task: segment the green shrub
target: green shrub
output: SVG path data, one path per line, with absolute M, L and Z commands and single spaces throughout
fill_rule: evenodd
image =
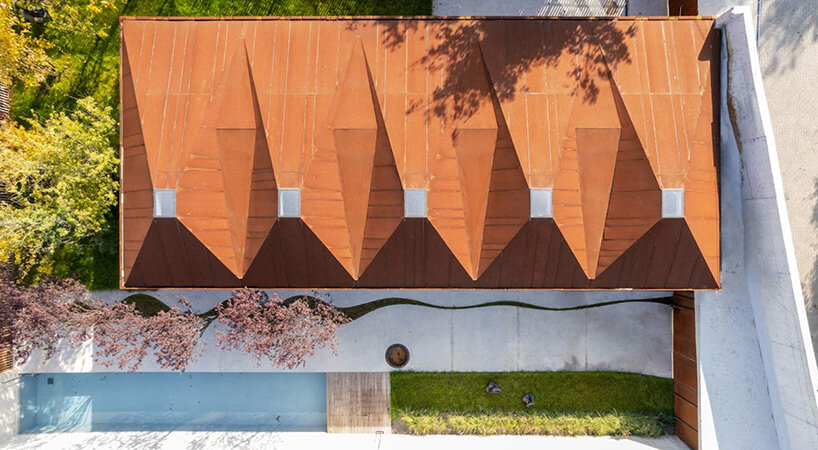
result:
M 134 303 L 136 310 L 146 316 L 152 316 L 162 311 L 166 311 L 170 310 L 170 307 L 151 295 L 137 293 L 129 296 L 122 300 L 123 303 Z

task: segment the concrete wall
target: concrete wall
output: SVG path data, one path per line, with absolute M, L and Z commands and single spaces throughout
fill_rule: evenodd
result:
M 701 413 L 700 434 L 703 447 L 750 448 L 818 448 L 818 401 L 815 390 L 818 377 L 795 260 L 795 256 L 784 199 L 780 170 L 756 52 L 755 34 L 749 11 L 741 7 L 725 14 L 716 22 L 723 28 L 722 111 L 722 230 L 732 230 L 723 234 L 723 291 L 699 294 L 698 310 Z M 769 442 L 775 435 L 778 442 Z
M 741 162 L 728 121 L 721 121 L 721 229 L 731 231 L 722 234 L 721 292 L 696 292 L 696 324 L 698 355 L 699 430 L 700 449 L 773 449 L 777 447 L 777 433 L 772 415 L 772 407 L 768 393 L 767 382 L 751 305 L 748 299 L 744 259 L 745 237 L 742 213 L 741 188 Z M 721 117 L 729 116 L 726 107 L 722 104 Z
M 0 443 L 17 434 L 18 430 L 20 384 L 18 372 L 13 371 L 7 371 L 0 374 Z
M 607 370 L 642 373 L 665 377 L 671 377 L 671 309 L 667 305 L 641 302 L 567 311 L 545 311 L 503 306 L 496 306 L 462 310 L 442 310 L 419 306 L 401 305 L 384 307 L 361 317 L 339 331 L 339 352 L 337 356 L 328 350 L 319 351 L 299 370 L 318 372 L 349 371 L 390 371 L 384 357 L 385 348 L 396 342 L 408 346 L 411 356 L 407 370 L 456 371 L 502 371 Z M 669 293 L 608 292 L 464 291 L 347 291 L 322 292 L 338 306 L 349 306 L 387 297 L 405 297 L 445 306 L 478 304 L 490 301 L 510 300 L 551 307 L 573 307 L 614 300 L 662 297 Z M 241 352 L 227 352 L 216 348 L 215 334 L 220 326 L 215 322 L 204 332 L 201 355 L 187 371 L 278 371 L 268 364 L 260 364 Z M 91 345 L 78 349 L 59 352 L 49 362 L 34 358 L 20 370 L 27 373 L 103 371 L 108 370 L 93 362 Z M 229 291 L 201 290 L 197 291 L 162 291 L 150 293 L 171 304 L 177 295 L 189 297 L 196 311 L 204 312 L 229 297 Z M 130 293 L 114 291 L 108 294 L 109 301 L 117 300 Z M 303 295 L 305 291 L 280 291 L 279 296 Z M 141 370 L 148 371 L 160 370 L 151 363 L 146 363 Z
M 746 5 L 757 29 L 759 60 L 780 162 L 785 198 L 795 246 L 795 251 L 814 348 L 818 349 L 818 241 L 818 164 L 812 156 L 818 146 L 818 110 L 813 106 L 818 97 L 818 83 L 813 82 L 818 69 L 818 7 L 818 2 L 811 0 L 699 0 L 700 14 L 718 15 L 733 5 Z

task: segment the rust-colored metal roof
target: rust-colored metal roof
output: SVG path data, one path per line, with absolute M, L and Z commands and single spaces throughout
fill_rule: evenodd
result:
M 718 75 L 718 35 L 711 19 L 645 20 L 556 20 L 537 18 L 259 18 L 181 19 L 123 18 L 121 47 L 122 155 L 122 282 L 124 287 L 271 287 L 570 288 L 710 289 L 719 287 L 718 122 L 712 102 Z M 426 190 L 426 218 L 404 218 L 404 190 Z M 279 192 L 300 188 L 300 214 L 294 218 L 278 217 Z M 154 191 L 168 189 L 175 195 L 175 212 L 170 218 L 154 218 Z M 531 218 L 531 190 L 549 190 L 552 214 Z M 683 201 L 683 214 L 670 219 L 663 211 L 663 194 L 671 192 Z

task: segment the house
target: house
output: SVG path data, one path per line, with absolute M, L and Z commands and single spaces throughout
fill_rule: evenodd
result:
M 673 378 L 677 436 L 693 448 L 813 448 L 818 446 L 818 376 L 808 335 L 775 151 L 748 15 L 738 8 L 719 17 L 576 19 L 533 18 L 123 18 L 121 24 L 121 286 L 125 289 L 159 289 L 157 296 L 250 286 L 290 296 L 314 288 L 347 306 L 401 296 L 415 302 L 382 309 L 346 328 L 337 356 L 318 352 L 298 372 L 284 371 L 275 395 L 304 394 L 311 422 L 329 430 L 386 431 L 389 371 L 626 371 Z M 240 357 L 208 354 L 188 369 L 213 387 L 245 383 L 270 371 Z M 81 354 L 28 372 L 105 372 Z M 413 357 L 401 368 L 384 361 L 384 352 L 397 342 Z M 139 375 L 151 382 L 155 367 Z
M 717 97 L 719 41 L 711 19 L 645 20 L 460 19 L 346 18 L 224 19 L 131 18 L 122 20 L 122 287 L 127 288 L 221 288 L 430 289 L 636 289 L 674 291 L 720 288 Z M 686 364 L 695 364 L 691 294 L 679 294 L 676 318 L 688 335 L 676 334 L 676 374 L 680 387 L 678 433 L 695 442 L 696 381 Z
M 124 19 L 122 53 L 122 286 L 127 288 L 190 287 L 331 288 L 715 289 L 719 288 L 718 127 L 713 105 L 718 76 L 718 41 L 710 20 L 608 21 L 529 19 L 209 19 Z

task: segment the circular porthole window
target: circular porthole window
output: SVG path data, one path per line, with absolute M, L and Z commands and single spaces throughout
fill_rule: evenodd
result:
M 388 347 L 385 355 L 386 361 L 391 367 L 396 368 L 402 368 L 408 363 L 410 354 L 408 350 L 405 345 L 399 344 L 393 344 Z

